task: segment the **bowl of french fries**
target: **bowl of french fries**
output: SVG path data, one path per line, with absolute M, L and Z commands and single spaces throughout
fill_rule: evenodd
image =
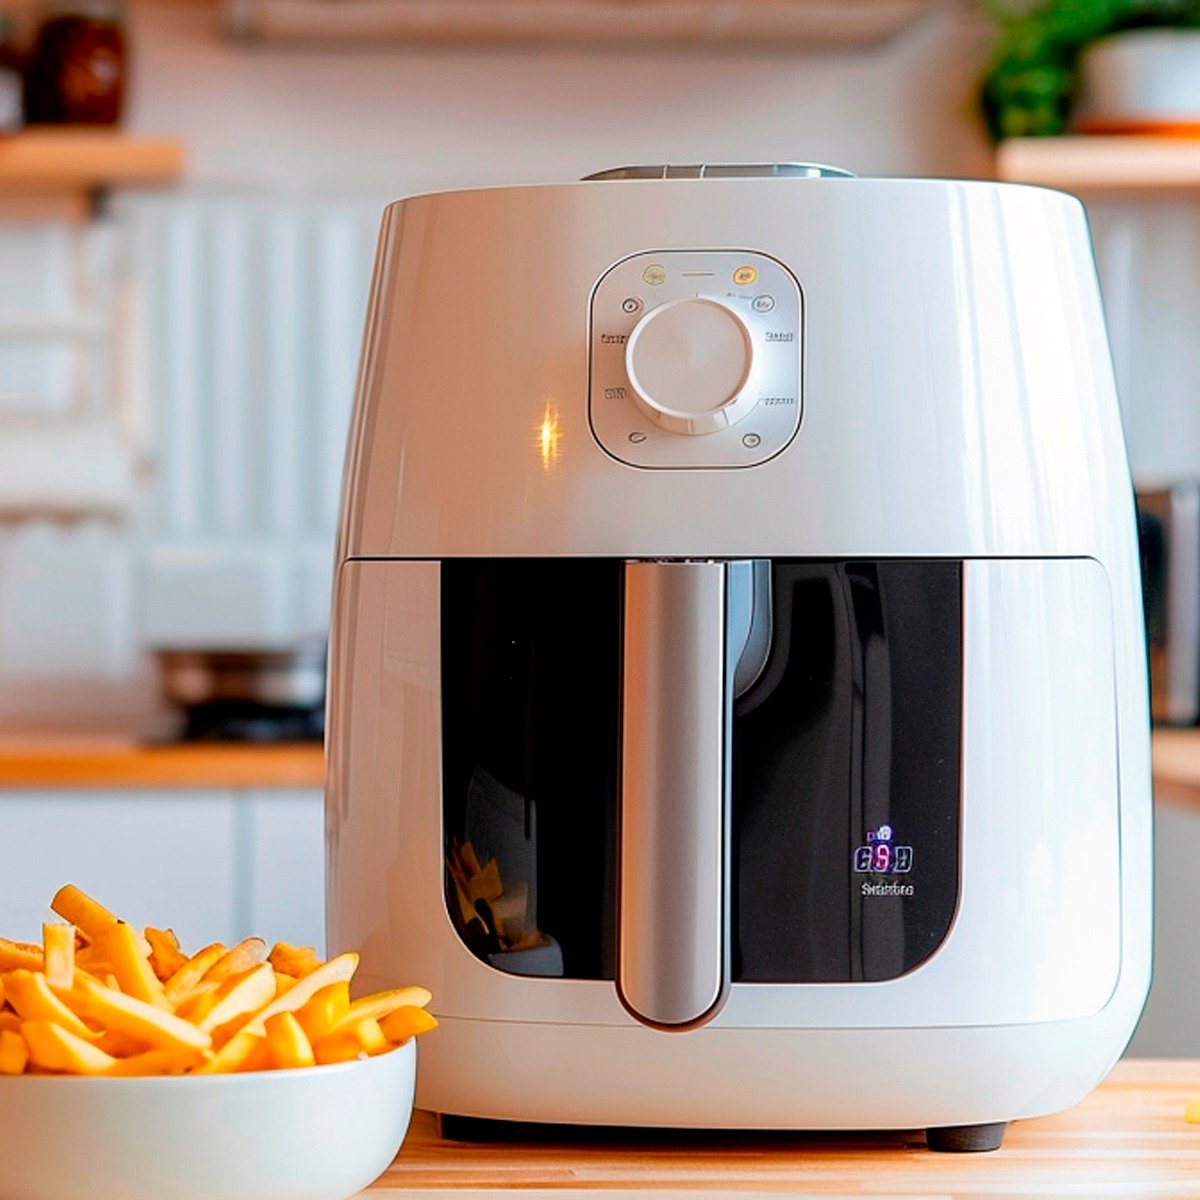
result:
M 56 894 L 50 908 L 63 920 L 44 924 L 40 944 L 0 939 L 0 1196 L 5 1200 L 346 1200 L 375 1179 L 389 1164 L 403 1141 L 411 1115 L 416 1064 L 415 1037 L 436 1027 L 425 988 L 407 987 L 351 998 L 358 954 L 346 953 L 322 962 L 313 949 L 251 938 L 231 947 L 217 943 L 186 954 L 170 929 L 135 928 L 70 884 Z

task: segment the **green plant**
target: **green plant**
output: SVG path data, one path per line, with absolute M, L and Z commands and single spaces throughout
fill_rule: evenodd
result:
M 1080 52 L 1090 43 L 1106 35 L 1130 29 L 1167 26 L 1200 26 L 1200 0 L 1049 0 L 1026 2 L 1019 0 L 984 0 L 984 7 L 998 26 L 999 37 L 996 51 L 981 86 L 980 103 L 992 138 L 1018 137 L 1063 134 L 1075 95 Z

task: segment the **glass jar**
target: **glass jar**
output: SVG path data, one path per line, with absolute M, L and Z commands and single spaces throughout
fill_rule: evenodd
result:
M 123 104 L 126 69 L 126 44 L 123 0 L 50 0 L 42 6 L 42 19 L 27 68 L 26 85 L 26 117 L 30 124 L 67 124 L 112 125 L 119 121 Z

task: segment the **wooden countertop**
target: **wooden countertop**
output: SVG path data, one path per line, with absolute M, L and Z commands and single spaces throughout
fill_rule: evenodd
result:
M 262 744 L 240 743 L 185 743 L 150 745 L 114 740 L 47 740 L 43 742 L 27 740 L 0 743 L 0 789 L 142 789 L 321 789 L 324 785 L 324 757 L 321 742 Z
M 883 1197 L 1063 1196 L 1200 1197 L 1200 1127 L 1181 1120 L 1186 1099 L 1200 1091 L 1200 1061 L 1132 1060 L 1120 1063 L 1103 1085 L 1068 1113 L 1013 1124 L 1001 1151 L 974 1156 L 929 1153 L 917 1135 L 607 1132 L 564 1136 L 556 1130 L 549 1140 L 489 1145 L 449 1143 L 439 1139 L 432 1114 L 416 1112 L 407 1142 L 391 1168 L 363 1195 L 368 1199 L 417 1190 L 574 1189 L 649 1189 L 766 1191 Z

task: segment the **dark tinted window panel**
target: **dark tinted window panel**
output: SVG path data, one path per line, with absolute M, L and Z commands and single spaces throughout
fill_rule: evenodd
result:
M 622 576 L 620 560 L 448 560 L 441 565 L 443 767 L 446 897 L 451 917 L 468 947 L 497 968 L 520 974 L 612 979 L 614 880 Z
M 748 981 L 868 981 L 894 978 L 920 964 L 939 947 L 951 925 L 958 895 L 961 702 L 961 566 L 953 562 L 846 562 L 776 561 L 772 566 L 773 642 L 766 669 L 735 707 L 733 737 L 734 979 Z

